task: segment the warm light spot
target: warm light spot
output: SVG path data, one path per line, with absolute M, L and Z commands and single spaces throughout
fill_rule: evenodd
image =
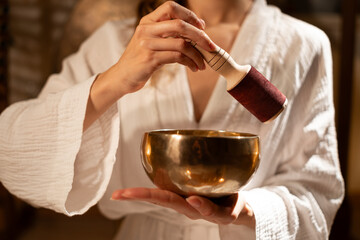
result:
M 172 135 L 172 139 L 173 138 L 176 140 L 180 140 L 181 139 L 181 135 Z
M 220 178 L 219 181 L 219 183 L 221 183 L 225 181 L 224 178 Z
M 190 170 L 186 170 L 185 174 L 190 180 L 191 178 L 191 171 Z
M 149 144 L 146 150 L 146 155 L 149 156 L 151 155 L 151 148 Z

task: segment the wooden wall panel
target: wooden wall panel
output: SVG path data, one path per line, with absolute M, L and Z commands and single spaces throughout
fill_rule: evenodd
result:
M 0 113 L 7 105 L 8 101 L 7 94 L 8 90 L 7 79 L 7 48 L 9 39 L 8 34 L 8 27 L 7 29 L 8 23 L 8 11 L 9 9 L 7 0 L 2 0 L 0 3 Z

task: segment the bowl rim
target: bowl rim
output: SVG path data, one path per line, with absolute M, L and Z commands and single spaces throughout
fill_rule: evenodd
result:
M 155 129 L 157 130 L 153 130 L 145 132 L 145 134 L 150 135 L 179 135 L 185 137 L 190 136 L 194 137 L 194 136 L 198 137 L 207 138 L 219 138 L 240 139 L 261 139 L 258 135 L 246 132 L 242 132 L 223 130 L 219 130 L 199 129 Z M 193 135 L 183 134 L 181 133 L 192 132 L 194 131 L 201 132 L 219 132 L 226 133 L 239 134 L 237 135 L 221 136 L 202 135 Z

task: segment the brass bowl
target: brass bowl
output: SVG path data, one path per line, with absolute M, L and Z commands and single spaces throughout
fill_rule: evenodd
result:
M 143 138 L 141 150 L 142 154 L 142 164 L 147 174 L 153 183 L 159 188 L 169 190 L 184 196 L 197 195 L 208 197 L 220 197 L 230 195 L 236 193 L 247 183 L 258 167 L 259 163 L 259 137 L 252 134 L 222 131 L 200 130 L 158 130 L 145 133 Z

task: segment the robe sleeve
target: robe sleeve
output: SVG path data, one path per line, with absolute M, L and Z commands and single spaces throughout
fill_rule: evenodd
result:
M 119 50 L 112 48 L 115 43 L 112 39 L 113 31 L 111 24 L 106 24 L 98 30 L 83 44 L 78 52 L 65 60 L 61 73 L 51 76 L 38 98 L 16 103 L 7 108 L 0 116 L 0 182 L 13 194 L 34 206 L 48 208 L 69 215 L 82 214 L 98 201 L 104 193 L 110 178 L 117 148 L 119 139 L 119 124 L 117 103 L 111 107 L 83 134 L 83 123 L 90 89 L 99 69 L 105 70 L 111 62 L 106 56 L 110 51 Z M 103 63 L 103 68 L 99 67 Z
M 337 149 L 336 132 L 334 124 L 334 109 L 332 95 L 332 62 L 330 44 L 325 34 L 320 36 L 314 36 L 318 41 L 319 37 L 321 44 L 315 55 L 299 90 L 289 106 L 290 116 L 287 122 L 286 130 L 280 145 L 279 151 L 275 162 L 279 163 L 276 174 L 267 178 L 262 187 L 252 189 L 243 192 L 248 203 L 253 209 L 256 220 L 256 239 L 287 239 L 328 239 L 333 220 L 344 196 L 344 185 L 339 166 Z M 237 239 L 243 229 L 232 225 L 220 227 L 220 232 L 224 233 L 224 239 Z

